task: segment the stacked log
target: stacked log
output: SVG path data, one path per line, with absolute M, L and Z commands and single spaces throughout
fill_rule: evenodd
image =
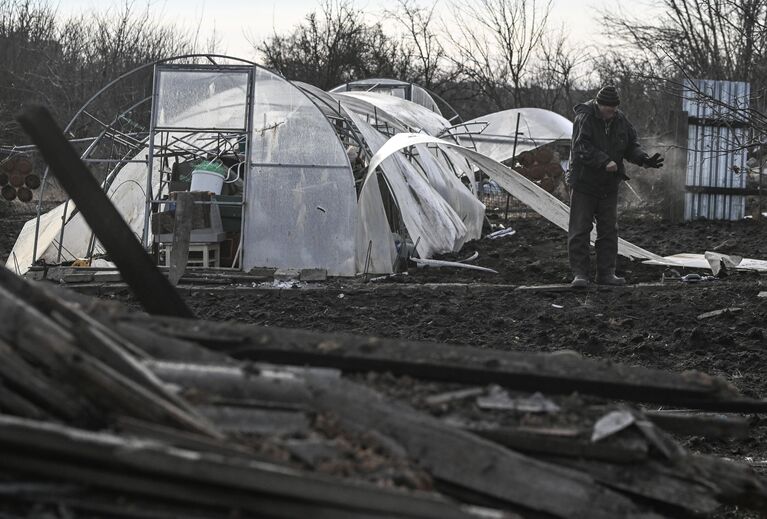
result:
M 532 150 L 521 153 L 516 157 L 516 161 L 519 165 L 516 170 L 530 180 L 536 183 L 548 192 L 554 192 L 562 182 L 563 172 L 561 167 L 559 154 L 552 149 L 551 146 L 543 146 Z
M 18 155 L 4 159 L 0 166 L 0 196 L 7 201 L 12 201 L 17 199 L 22 202 L 30 202 L 33 198 L 33 191 L 38 189 L 41 184 L 40 176 L 33 172 L 33 162 L 27 157 Z

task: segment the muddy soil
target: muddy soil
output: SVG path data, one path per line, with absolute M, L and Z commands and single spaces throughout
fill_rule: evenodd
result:
M 767 301 L 758 294 L 767 290 L 767 277 L 746 273 L 734 273 L 720 280 L 692 285 L 677 281 L 651 286 L 603 291 L 561 292 L 515 291 L 510 288 L 476 288 L 477 284 L 536 285 L 569 282 L 565 233 L 541 218 L 510 221 L 517 234 L 497 240 L 480 240 L 467 243 L 459 253 L 448 255 L 442 259 L 463 259 L 478 251 L 480 257 L 472 263 L 498 270 L 498 275 L 464 270 L 411 268 L 406 274 L 367 284 L 360 280 L 334 280 L 317 290 L 299 289 L 267 290 L 236 295 L 220 291 L 199 290 L 186 298 L 198 317 L 215 320 L 235 320 L 255 324 L 444 342 L 507 350 L 544 351 L 573 350 L 585 356 L 679 372 L 695 369 L 724 377 L 750 397 L 767 398 Z M 649 218 L 622 219 L 621 237 L 660 255 L 711 250 L 767 260 L 767 223 L 747 220 L 736 222 L 698 222 L 675 225 Z M 745 440 L 713 441 L 695 437 L 680 439 L 692 450 L 746 460 L 767 461 L 767 424 L 755 417 L 752 435 Z M 659 282 L 667 269 L 619 259 L 618 269 L 632 284 Z M 0 253 L 5 259 L 25 218 L 3 218 L 0 230 Z M 412 387 L 408 394 L 415 405 L 431 389 L 395 379 L 373 384 L 398 396 L 402 387 Z M 475 289 L 434 290 L 426 283 L 472 283 Z M 738 309 L 719 316 L 699 319 L 700 314 L 726 308 Z
M 188 300 L 197 315 L 216 320 L 232 319 L 257 324 L 443 342 L 517 351 L 542 351 L 573 350 L 585 356 L 679 372 L 694 369 L 725 377 L 748 396 L 767 398 L 767 299 L 757 295 L 767 289 L 767 278 L 747 273 L 734 273 L 723 279 L 695 285 L 668 281 L 663 286 L 597 291 L 537 292 L 495 288 L 449 291 L 399 286 L 395 283 L 456 283 L 534 285 L 569 281 L 564 232 L 541 218 L 510 223 L 518 233 L 508 238 L 470 242 L 458 253 L 445 258 L 465 258 L 477 250 L 481 256 L 473 263 L 499 270 L 499 275 L 461 270 L 437 269 L 411 269 L 408 274 L 365 285 L 358 281 L 339 281 L 324 290 L 274 290 L 234 296 L 217 292 L 196 291 Z M 756 258 L 767 258 L 766 224 L 749 221 L 729 223 L 707 222 L 673 225 L 647 219 L 623 222 L 621 236 L 656 253 L 667 254 L 713 250 Z M 684 440 L 692 449 L 742 459 L 749 457 L 760 460 L 767 459 L 767 428 L 758 426 L 750 439 L 727 442 L 713 442 L 695 438 Z M 666 268 L 621 260 L 618 268 L 632 283 L 659 282 Z M 726 308 L 738 308 L 732 313 L 698 320 L 700 314 Z

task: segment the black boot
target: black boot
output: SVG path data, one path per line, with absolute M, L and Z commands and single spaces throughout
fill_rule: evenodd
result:
M 576 274 L 571 284 L 571 288 L 587 288 L 589 284 L 588 276 L 581 274 Z
M 597 284 L 602 285 L 618 286 L 622 286 L 626 284 L 626 279 L 622 277 L 616 276 L 614 271 L 610 271 L 603 274 L 597 274 Z

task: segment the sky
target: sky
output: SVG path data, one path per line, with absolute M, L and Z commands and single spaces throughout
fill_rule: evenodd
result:
M 194 31 L 202 21 L 202 33 L 205 38 L 214 27 L 220 43 L 219 52 L 249 59 L 257 58 L 250 41 L 259 42 L 275 32 L 286 32 L 302 21 L 306 14 L 318 8 L 318 0 L 148 0 L 153 15 Z M 572 42 L 578 45 L 601 45 L 610 40 L 600 22 L 599 12 L 607 8 L 614 10 L 619 9 L 626 14 L 647 17 L 652 13 L 649 0 L 552 0 L 552 14 L 549 27 L 557 28 L 563 25 Z M 75 14 L 94 9 L 101 11 L 111 6 L 119 10 L 126 0 L 59 0 L 58 7 L 62 14 Z M 351 0 L 354 4 L 369 13 L 372 19 L 378 19 L 386 9 L 393 9 L 397 3 L 391 0 Z M 135 0 L 136 10 L 141 11 L 146 4 L 141 0 Z

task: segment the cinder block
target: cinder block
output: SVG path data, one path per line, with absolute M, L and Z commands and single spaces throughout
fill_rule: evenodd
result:
M 122 279 L 121 275 L 119 271 L 100 271 L 94 273 L 93 278 L 94 282 L 105 283 L 109 283 L 120 282 Z
M 302 269 L 300 272 L 300 280 L 307 282 L 316 282 L 323 281 L 327 280 L 327 269 Z
M 62 280 L 65 283 L 84 283 L 89 282 L 93 280 L 93 274 L 91 273 L 77 272 L 79 273 L 68 273 L 63 275 Z
M 277 281 L 286 281 L 297 280 L 300 278 L 301 272 L 295 269 L 279 269 L 274 272 L 274 279 Z

